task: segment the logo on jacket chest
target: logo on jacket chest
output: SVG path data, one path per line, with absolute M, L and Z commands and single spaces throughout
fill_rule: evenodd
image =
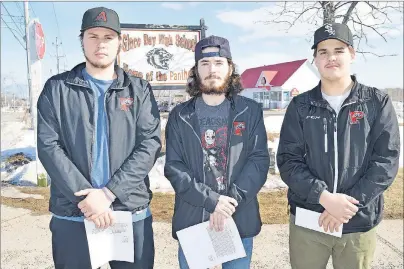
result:
M 350 112 L 349 113 L 349 121 L 351 125 L 354 124 L 359 124 L 359 120 L 363 119 L 364 117 L 364 112 L 362 111 L 352 111 Z
M 125 97 L 123 98 L 119 98 L 120 105 L 120 109 L 123 111 L 129 111 L 130 107 L 133 105 L 134 99 L 129 97 Z
M 245 122 L 235 122 L 233 123 L 234 131 L 234 135 L 241 136 L 242 136 L 242 133 L 245 129 Z

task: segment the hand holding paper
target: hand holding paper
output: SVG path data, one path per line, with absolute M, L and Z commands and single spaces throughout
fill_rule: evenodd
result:
M 215 209 L 215 212 L 219 213 L 227 217 L 231 217 L 232 215 L 235 211 L 235 207 L 239 206 L 238 205 L 237 201 L 233 198 L 227 196 L 221 195 L 220 194 L 218 202 Z
M 80 210 L 84 213 L 86 218 L 90 217 L 93 215 L 99 215 L 109 208 L 112 202 L 108 199 L 106 195 L 102 189 L 97 189 L 93 188 L 95 189 L 86 189 L 75 193 L 75 196 L 86 196 L 86 198 L 79 203 L 78 206 Z
M 321 193 L 320 199 L 320 204 L 333 216 L 339 221 L 343 223 L 348 223 L 349 220 L 355 215 L 358 210 L 358 206 L 354 205 L 360 203 L 356 199 L 347 195 L 339 193 L 331 193 L 326 190 Z
M 326 210 L 320 215 L 319 222 L 319 226 L 321 226 L 323 227 L 325 232 L 326 232 L 329 230 L 332 234 L 334 231 L 339 232 L 339 228 L 342 224 L 342 222 L 340 222 L 334 217 Z
M 119 261 L 134 262 L 134 250 L 133 233 L 132 216 L 131 212 L 115 211 L 112 214 L 115 220 L 115 224 L 106 229 L 98 229 L 92 221 L 84 220 L 87 237 L 92 268 L 98 268 L 110 261 L 116 260 Z
M 329 231 L 325 231 L 319 224 L 319 219 L 321 214 L 317 212 L 297 207 L 296 208 L 296 212 L 295 225 L 309 229 L 320 232 L 328 234 L 333 236 L 340 237 L 342 236 L 342 229 L 343 225 L 338 226 L 338 231 L 333 232 Z

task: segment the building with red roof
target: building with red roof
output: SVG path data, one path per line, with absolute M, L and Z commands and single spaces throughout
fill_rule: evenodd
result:
M 316 69 L 307 59 L 304 59 L 295 61 L 263 66 L 247 69 L 241 74 L 241 80 L 244 90 L 241 95 L 251 98 L 262 104 L 263 108 L 276 109 L 281 109 L 286 107 L 292 98 L 298 94 L 313 89 L 318 83 L 320 78 Z

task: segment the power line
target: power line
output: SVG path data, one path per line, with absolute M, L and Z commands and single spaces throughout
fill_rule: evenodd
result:
M 37 16 L 33 8 L 31 3 L 29 1 L 29 6 L 30 6 L 33 13 L 36 18 Z
M 17 37 L 14 33 L 13 31 L 4 20 L 5 19 L 1 18 L 4 23 L 5 23 L 7 27 L 11 32 L 13 35 L 17 40 L 23 48 L 25 51 L 26 48 L 25 47 Z
M 52 2 L 53 8 L 54 13 L 57 27 L 58 31 L 58 35 L 60 36 L 60 31 L 57 17 L 55 9 L 54 2 Z
M 54 14 L 56 22 L 58 32 L 58 36 L 59 36 L 61 43 L 60 41 L 61 46 L 63 43 L 62 37 L 61 37 L 59 25 L 58 20 L 56 13 L 54 2 L 52 2 Z M 56 51 L 57 57 L 56 55 L 57 60 L 58 72 L 59 70 L 59 59 L 60 57 L 64 57 L 64 58 L 67 63 L 67 58 L 63 47 L 62 45 L 61 47 L 63 51 L 63 56 L 60 56 L 58 55 L 58 51 Z M 56 41 L 56 49 L 58 49 L 58 46 Z
M 19 10 L 20 10 L 21 14 L 24 14 L 24 12 L 20 6 L 19 7 L 18 2 L 14 2 Z
M 13 17 L 12 17 L 10 13 L 6 7 L 3 3 L 1 3 L 4 8 L 8 14 L 11 18 L 14 23 L 17 27 L 17 28 L 20 32 L 20 33 L 22 36 L 23 38 L 24 34 L 21 28 L 19 28 L 19 25 L 15 22 Z

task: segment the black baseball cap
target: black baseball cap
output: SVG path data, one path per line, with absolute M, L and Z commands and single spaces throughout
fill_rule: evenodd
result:
M 311 49 L 315 49 L 319 43 L 325 40 L 330 39 L 336 39 L 340 41 L 345 43 L 350 46 L 353 46 L 353 37 L 351 32 L 348 26 L 344 24 L 338 23 L 330 23 L 324 25 L 315 31 L 314 38 L 314 43 Z
M 83 16 L 81 28 L 81 33 L 88 29 L 96 27 L 102 27 L 110 29 L 120 34 L 121 32 L 119 18 L 118 14 L 113 10 L 103 7 L 96 7 L 86 11 Z
M 196 64 L 200 59 L 207 57 L 224 57 L 230 59 L 232 59 L 228 40 L 222 37 L 214 36 L 213 35 L 206 38 L 200 40 L 195 46 L 195 60 Z M 220 52 L 216 52 L 202 53 L 202 50 L 208 47 L 218 47 Z

